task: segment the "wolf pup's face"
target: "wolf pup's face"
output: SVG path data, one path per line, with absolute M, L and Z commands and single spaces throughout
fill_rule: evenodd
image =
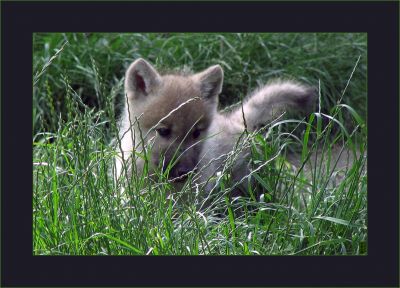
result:
M 202 72 L 192 75 L 185 76 L 181 75 L 160 75 L 149 63 L 142 59 L 138 59 L 129 66 L 125 78 L 125 89 L 128 101 L 131 124 L 137 122 L 144 142 L 148 147 L 151 142 L 151 170 L 155 167 L 162 167 L 164 171 L 168 166 L 172 167 L 169 174 L 169 178 L 176 178 L 175 181 L 183 180 L 188 173 L 194 170 L 199 160 L 199 153 L 202 144 L 201 140 L 205 135 L 208 128 L 217 109 L 218 101 L 218 94 L 222 91 L 223 71 L 219 65 L 212 66 Z M 135 130 L 136 146 L 141 142 L 137 140 L 139 136 L 138 130 Z

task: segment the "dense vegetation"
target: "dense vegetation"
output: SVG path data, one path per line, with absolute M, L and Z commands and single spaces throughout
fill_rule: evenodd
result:
M 345 255 L 367 254 L 367 174 L 366 170 L 367 148 L 366 104 L 367 46 L 366 34 L 349 33 L 227 34 L 58 34 L 33 34 L 33 214 L 34 254 L 115 255 L 190 255 L 207 254 L 230 255 Z M 162 174 L 156 184 L 143 175 L 137 176 L 125 190 L 129 200 L 121 201 L 121 183 L 115 183 L 109 173 L 116 152 L 110 143 L 117 134 L 117 121 L 123 102 L 123 78 L 126 67 L 137 57 L 143 57 L 160 69 L 172 70 L 186 67 L 196 72 L 214 64 L 220 64 L 225 72 L 224 88 L 220 98 L 221 108 L 237 103 L 251 90 L 275 77 L 294 78 L 319 88 L 320 101 L 314 112 L 303 119 L 288 121 L 283 119 L 266 128 L 268 132 L 252 136 L 254 149 L 252 165 L 262 168 L 252 175 L 258 185 L 249 188 L 249 197 L 231 198 L 227 196 L 231 185 L 228 173 L 220 177 L 220 194 L 215 195 L 211 207 L 199 209 L 199 200 L 190 185 L 177 194 L 169 195 L 170 186 Z

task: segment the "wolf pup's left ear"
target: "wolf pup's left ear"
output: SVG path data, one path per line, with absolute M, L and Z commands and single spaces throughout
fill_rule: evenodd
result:
M 155 69 L 148 62 L 141 58 L 139 58 L 131 64 L 126 73 L 125 78 L 125 89 L 128 94 L 133 94 L 133 97 L 137 97 L 143 95 L 145 96 L 152 92 L 161 82 L 161 77 Z
M 199 73 L 194 75 L 195 79 L 200 82 L 200 89 L 203 97 L 207 99 L 214 98 L 220 94 L 222 90 L 223 78 L 223 71 L 220 65 L 214 65 L 203 71 Z

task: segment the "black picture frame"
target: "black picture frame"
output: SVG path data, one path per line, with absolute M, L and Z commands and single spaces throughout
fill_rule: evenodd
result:
M 398 1 L 355 2 L 301 1 L 265 2 L 152 2 L 64 2 L 2 1 L 1 50 L 2 67 L 1 74 L 1 180 L 1 275 L 2 286 L 241 286 L 354 286 L 399 287 L 399 171 L 398 167 L 399 153 L 399 7 Z M 257 256 L 251 257 L 227 256 L 150 256 L 32 256 L 32 129 L 32 32 L 73 32 L 356 32 L 368 32 L 368 256 Z

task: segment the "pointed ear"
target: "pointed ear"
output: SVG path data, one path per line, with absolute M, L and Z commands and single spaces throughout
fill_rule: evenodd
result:
M 207 99 L 210 99 L 216 97 L 221 93 L 223 81 L 223 71 L 220 65 L 214 65 L 203 71 L 199 73 L 194 75 L 194 76 L 197 82 L 198 80 L 200 84 L 200 89 L 203 97 Z
M 129 94 L 133 93 L 133 96 L 147 95 L 152 92 L 155 88 L 159 86 L 161 82 L 161 77 L 155 69 L 148 62 L 141 58 L 139 58 L 131 64 L 126 73 L 125 78 L 125 89 Z

